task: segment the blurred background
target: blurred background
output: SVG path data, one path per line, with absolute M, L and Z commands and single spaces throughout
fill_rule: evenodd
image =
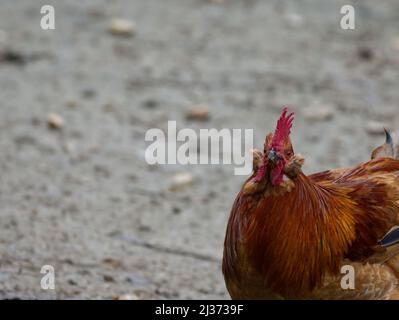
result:
M 221 260 L 225 228 L 232 203 L 245 177 L 234 175 L 233 166 L 211 165 L 184 166 L 180 165 L 149 166 L 144 159 L 146 131 L 151 128 L 167 129 L 167 120 L 177 121 L 177 128 L 254 129 L 256 147 L 261 148 L 266 133 L 272 131 L 283 106 L 288 105 L 296 114 L 292 137 L 295 150 L 306 157 L 305 171 L 309 173 L 340 166 L 347 166 L 368 160 L 372 148 L 384 141 L 383 128 L 399 128 L 398 88 L 399 62 L 399 2 L 392 0 L 373 1 L 223 0 L 97 0 L 71 1 L 1 0 L 0 10 L 0 298 L 101 299 L 223 299 L 228 298 L 221 271 Z M 355 30 L 340 30 L 341 8 L 345 3 L 355 6 Z M 40 9 L 45 3 L 55 7 L 55 30 L 42 30 Z M 55 290 L 43 290 L 40 285 L 42 265 L 53 265 L 55 270 Z

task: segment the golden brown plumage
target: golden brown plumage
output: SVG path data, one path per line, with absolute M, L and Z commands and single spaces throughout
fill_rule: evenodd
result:
M 307 176 L 302 171 L 303 157 L 294 154 L 287 131 L 282 143 L 272 143 L 271 136 L 266 139 L 263 162 L 258 157 L 252 176 L 245 182 L 234 203 L 227 227 L 223 261 L 223 271 L 227 287 L 232 298 L 255 299 L 273 298 L 340 299 L 388 299 L 399 298 L 399 243 L 388 247 L 378 243 L 394 226 L 399 225 L 399 160 L 384 157 L 375 159 L 352 168 L 327 171 Z M 342 265 L 351 265 L 355 272 L 355 289 L 343 289 L 340 282 L 343 276 L 340 272 Z M 276 168 L 283 165 L 284 180 L 276 184 Z M 283 113 L 282 120 L 289 124 L 287 118 Z M 282 161 L 277 166 L 276 161 Z

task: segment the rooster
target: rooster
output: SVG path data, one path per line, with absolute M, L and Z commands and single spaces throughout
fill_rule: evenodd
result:
M 304 159 L 300 154 L 295 154 L 290 139 L 290 134 L 293 122 L 293 114 L 284 109 L 274 131 L 266 136 L 263 152 L 255 149 L 253 160 L 253 173 L 244 183 L 234 202 L 226 230 L 222 267 L 227 289 L 233 299 L 399 299 L 399 140 L 386 131 L 386 142 L 372 152 L 371 160 L 353 167 L 326 171 L 306 176 L 302 170 Z M 349 288 L 342 286 L 343 266 L 349 266 L 354 278 L 354 286 Z

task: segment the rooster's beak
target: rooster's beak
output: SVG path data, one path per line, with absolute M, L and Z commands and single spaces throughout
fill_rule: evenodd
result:
M 268 152 L 267 157 L 268 163 L 272 164 L 274 166 L 281 158 L 275 150 L 272 149 Z

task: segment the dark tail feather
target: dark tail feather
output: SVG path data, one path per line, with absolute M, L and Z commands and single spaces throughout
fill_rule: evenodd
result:
M 385 143 L 382 145 L 373 150 L 371 157 L 373 159 L 382 158 L 386 158 L 386 157 L 390 158 L 399 159 L 399 132 L 394 132 L 396 133 L 391 134 L 388 130 L 384 129 L 386 138 Z
M 379 244 L 385 247 L 387 247 L 395 244 L 399 242 L 399 226 L 395 226 L 397 227 L 393 227 L 382 239 L 378 241 Z

